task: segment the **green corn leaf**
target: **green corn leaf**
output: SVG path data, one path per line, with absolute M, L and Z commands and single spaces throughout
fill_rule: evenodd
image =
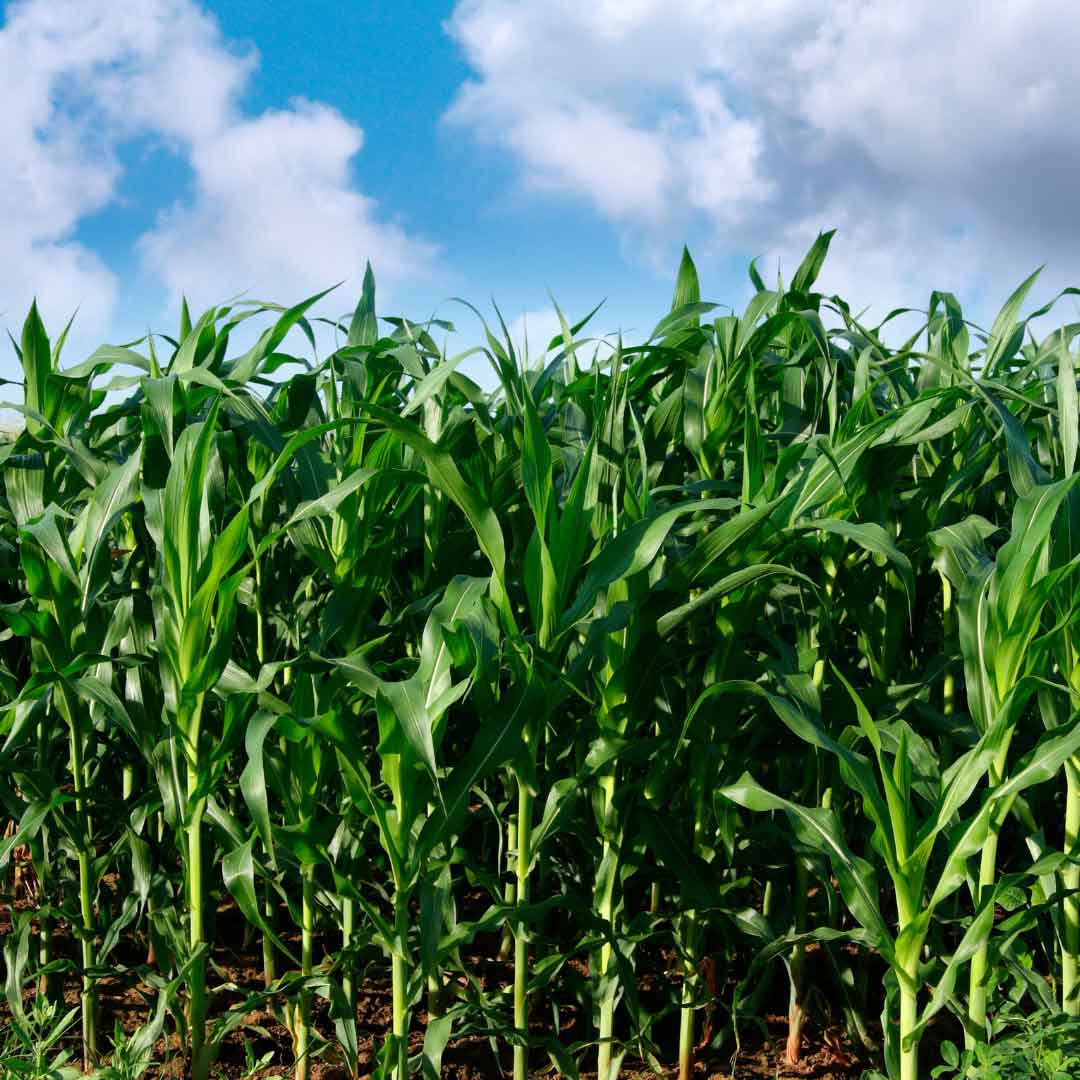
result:
M 791 283 L 791 291 L 797 293 L 806 293 L 814 284 L 824 263 L 832 239 L 836 230 L 829 230 L 818 235 L 804 259 L 796 271 Z
M 700 288 L 697 271 L 688 249 L 684 246 L 678 271 L 674 295 L 671 307 L 673 312 L 689 304 L 696 304 L 700 302 L 701 298 Z
M 351 320 L 347 342 L 348 346 L 373 345 L 378 338 L 378 333 L 375 309 L 375 281 L 370 263 L 366 263 L 362 286 L 362 292 Z
M 821 808 L 807 808 L 772 794 L 762 787 L 745 772 L 738 782 L 720 789 L 720 795 L 746 808 L 755 811 L 783 811 L 791 818 L 799 838 L 828 857 L 840 882 L 841 891 L 854 917 L 870 934 L 874 942 L 891 943 L 891 938 L 879 908 L 875 875 L 870 864 L 854 855 L 847 846 L 833 811 Z
M 24 400 L 27 407 L 35 412 L 27 417 L 27 429 L 32 434 L 38 433 L 43 425 L 33 414 L 48 415 L 46 391 L 48 379 L 53 369 L 49 340 L 39 313 L 35 299 L 22 328 L 20 356 L 24 380 Z
M 1072 476 L 1076 466 L 1078 443 L 1080 439 L 1080 403 L 1078 399 L 1076 362 L 1062 333 L 1057 353 L 1058 362 L 1057 366 L 1056 389 L 1059 428 L 1064 471 L 1066 476 Z
M 1039 267 L 1015 289 L 998 314 L 992 326 L 986 348 L 985 373 L 988 377 L 993 376 L 999 366 L 1011 359 L 1023 339 L 1024 323 L 1017 324 L 1020 307 L 1043 268 Z

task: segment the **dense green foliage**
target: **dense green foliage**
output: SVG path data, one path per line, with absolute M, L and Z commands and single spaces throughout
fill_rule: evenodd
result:
M 504 326 L 473 353 L 490 361 L 497 390 L 483 390 L 437 344 L 450 324 L 376 318 L 372 276 L 332 355 L 316 363 L 280 352 L 290 330 L 316 341 L 307 309 L 234 304 L 182 319 L 179 334 L 101 350 L 66 369 L 33 308 L 21 336 L 25 429 L 1 448 L 0 800 L 13 826 L 0 844 L 11 922 L 3 941 L 10 1031 L 37 1032 L 80 1018 L 83 1061 L 135 1074 L 162 1033 L 180 1033 L 193 1077 L 207 1077 L 221 1041 L 256 1004 L 270 1002 L 293 1035 L 298 1077 L 321 1055 L 357 1068 L 356 987 L 379 968 L 392 978 L 394 1023 L 378 1058 L 384 1076 L 437 1075 L 449 1039 L 484 1032 L 520 1080 L 545 1063 L 614 1080 L 624 1053 L 688 1074 L 703 1034 L 728 1051 L 777 991 L 790 999 L 789 1058 L 799 1058 L 804 1020 L 824 1001 L 888 1076 L 915 1080 L 920 1039 L 931 1021 L 977 1060 L 1008 1017 L 1079 1014 L 1080 644 L 1075 567 L 1080 554 L 1076 324 L 1038 343 L 1020 313 L 1034 276 L 1011 297 L 988 333 L 968 326 L 953 295 L 933 293 L 924 325 L 898 348 L 813 288 L 832 234 L 821 236 L 788 285 L 770 290 L 751 267 L 756 294 L 740 318 L 703 302 L 689 254 L 680 267 L 672 310 L 644 344 L 601 347 L 567 322 L 537 364 L 517 356 Z M 265 988 L 224 985 L 218 922 L 231 906 L 263 941 Z M 103 977 L 149 985 L 143 1029 L 114 1037 L 99 1018 Z M 504 988 L 478 976 L 466 954 L 500 949 L 514 973 Z M 230 332 L 267 311 L 276 320 L 245 353 L 229 352 Z M 640 993 L 639 973 L 660 954 L 672 963 L 659 992 Z M 36 888 L 30 905 L 10 889 L 19 855 Z M 82 984 L 78 1009 L 54 1006 L 63 978 Z M 942 1065 L 937 1038 L 924 1044 L 924 1069 Z M 581 1017 L 573 1038 L 559 1036 L 567 1009 Z M 408 1031 L 424 1031 L 422 1051 L 410 1058 Z

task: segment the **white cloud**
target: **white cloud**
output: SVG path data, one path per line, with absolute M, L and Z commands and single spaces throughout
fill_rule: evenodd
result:
M 1080 68 L 1070 61 L 1080 48 L 1080 23 L 1070 0 L 1023 0 L 1001 5 L 875 0 L 636 0 L 587 5 L 571 0 L 460 0 L 446 25 L 472 69 L 445 118 L 515 155 L 524 184 L 583 200 L 618 227 L 626 249 L 661 256 L 666 270 L 684 236 L 699 253 L 762 252 L 762 271 L 781 257 L 788 277 L 818 228 L 840 227 L 821 282 L 849 285 L 853 303 L 873 301 L 875 315 L 898 303 L 924 304 L 933 286 L 958 292 L 961 298 L 989 291 L 992 308 L 1037 264 L 1050 262 L 1039 296 L 1080 276 L 1080 188 L 1074 182 L 1080 160 L 1080 128 L 1069 122 L 1080 94 Z
M 670 182 L 668 163 L 652 136 L 635 128 L 613 110 L 585 103 L 572 108 L 535 110 L 508 133 L 510 143 L 528 165 L 527 181 L 538 189 L 568 189 L 591 197 L 601 211 L 616 219 L 628 217 L 654 217 L 661 206 L 664 191 Z M 618 161 L 624 166 L 619 172 L 610 172 L 603 167 L 605 161 Z
M 185 291 L 202 305 L 221 300 L 244 288 L 259 298 L 294 302 L 347 277 L 358 285 L 366 258 L 370 257 L 378 269 L 380 283 L 397 281 L 417 271 L 434 251 L 394 225 L 377 221 L 372 201 L 349 186 L 348 163 L 362 147 L 362 132 L 330 107 L 299 100 L 287 111 L 268 112 L 254 119 L 238 121 L 194 143 L 190 162 L 195 170 L 195 201 L 163 213 L 154 229 L 138 242 L 147 266 L 166 282 L 173 296 Z
M 193 171 L 193 198 L 167 209 L 138 244 L 145 269 L 175 298 L 185 290 L 197 305 L 214 302 L 247 288 L 257 297 L 290 302 L 344 278 L 358 285 L 367 258 L 377 266 L 381 286 L 424 274 L 434 249 L 381 217 L 374 203 L 355 188 L 348 166 L 363 144 L 362 130 L 325 104 L 297 100 L 282 110 L 249 117 L 239 102 L 258 63 L 257 52 L 228 42 L 214 18 L 192 0 L 148 0 L 122 7 L 100 0 L 23 0 L 8 4 L 0 33 L 0 229 L 6 257 L 0 263 L 0 319 L 16 327 L 35 293 L 51 327 L 81 306 L 72 344 L 93 347 L 114 323 L 123 291 L 114 273 L 73 237 L 82 219 L 117 202 L 122 174 L 117 151 L 128 140 L 150 137 L 172 149 Z
M 687 44 L 699 44 L 699 26 L 705 5 L 690 3 L 673 7 L 650 0 L 583 5 L 563 1 L 510 3 L 505 0 L 463 0 L 447 25 L 480 78 L 464 83 L 446 116 L 451 123 L 471 126 L 482 139 L 511 148 L 520 160 L 526 184 L 543 189 L 568 191 L 591 202 L 601 213 L 625 225 L 647 224 L 655 229 L 669 228 L 683 204 L 724 212 L 744 202 L 755 204 L 769 193 L 769 181 L 758 172 L 763 143 L 757 125 L 736 116 L 716 87 L 697 77 L 694 63 L 705 65 L 707 52 L 694 47 L 689 58 L 680 55 Z

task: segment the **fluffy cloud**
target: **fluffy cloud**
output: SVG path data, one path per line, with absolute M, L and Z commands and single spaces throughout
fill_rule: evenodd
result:
M 236 122 L 195 142 L 191 157 L 195 175 L 196 199 L 162 214 L 156 227 L 138 242 L 146 263 L 176 294 L 185 290 L 207 303 L 223 299 L 244 287 L 255 296 L 292 302 L 347 277 L 358 283 L 367 256 L 378 266 L 380 281 L 396 281 L 416 271 L 432 251 L 394 225 L 378 222 L 372 201 L 350 187 L 347 164 L 362 146 L 362 132 L 326 106 L 299 101 L 288 111 L 268 112 L 256 118 Z
M 892 301 L 924 305 L 930 287 L 948 288 L 964 296 L 988 293 L 995 304 L 1039 262 L 1050 262 L 1039 295 L 1079 277 L 1080 191 L 1074 181 L 1080 156 L 1080 130 L 1067 122 L 1080 92 L 1080 69 L 1068 59 L 1080 48 L 1080 22 L 1068 0 L 1022 0 L 1006 5 L 874 0 L 698 0 L 621 0 L 589 5 L 563 0 L 461 0 L 446 25 L 473 70 L 447 113 L 447 120 L 514 154 L 526 185 L 584 200 L 618 227 L 627 247 L 671 261 L 674 245 L 688 235 L 698 251 L 761 253 L 791 272 L 818 228 L 840 227 L 820 283 L 884 312 Z
M 671 8 L 648 0 L 587 5 L 482 0 L 460 2 L 447 25 L 479 77 L 464 84 L 447 115 L 449 122 L 472 126 L 483 139 L 510 147 L 520 160 L 527 185 L 568 191 L 587 199 L 602 213 L 623 224 L 667 228 L 685 205 L 725 215 L 743 204 L 757 204 L 770 195 L 770 185 L 758 168 L 764 147 L 761 128 L 735 115 L 719 88 L 695 73 L 707 68 L 707 51 L 695 49 L 689 58 L 681 55 L 684 44 L 698 42 L 705 5 L 690 3 Z
M 193 171 L 192 199 L 166 209 L 138 246 L 146 268 L 174 297 L 186 290 L 196 304 L 214 302 L 245 288 L 258 297 L 290 301 L 344 278 L 358 283 L 367 257 L 379 266 L 381 284 L 422 273 L 433 249 L 380 218 L 372 201 L 353 187 L 348 163 L 362 149 L 362 131 L 331 108 L 304 100 L 259 116 L 245 115 L 239 101 L 259 61 L 254 49 L 237 50 L 222 34 L 216 20 L 192 0 L 143 0 L 133 7 L 119 7 L 104 0 L 25 0 L 8 4 L 0 35 L 0 140 L 0 233 L 4 238 L 5 259 L 0 265 L 0 312 L 5 323 L 17 323 L 36 292 L 51 326 L 80 306 L 76 343 L 96 344 L 111 325 L 120 291 L 115 275 L 73 237 L 81 220 L 117 201 L 121 171 L 117 151 L 128 140 L 147 137 L 164 143 Z

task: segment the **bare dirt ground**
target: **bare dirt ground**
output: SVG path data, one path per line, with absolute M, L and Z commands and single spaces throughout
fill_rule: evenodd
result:
M 718 1051 L 708 1047 L 713 1034 L 713 1015 L 704 1009 L 698 1024 L 700 1040 L 694 1070 L 695 1080 L 856 1080 L 872 1063 L 856 1053 L 837 1024 L 806 1026 L 803 1058 L 797 1067 L 783 1064 L 788 1020 L 775 1001 L 776 1010 L 740 1025 L 740 1047 L 729 1038 Z M 242 1025 L 222 1040 L 214 1070 L 217 1080 L 244 1080 L 293 1075 L 292 1039 L 280 1017 L 269 1007 L 248 1012 Z M 109 1037 L 117 1021 L 128 1034 L 147 1021 L 154 991 L 138 977 L 147 960 L 144 939 L 123 938 L 114 954 L 119 974 L 99 982 L 100 1032 Z M 241 1001 L 245 992 L 262 989 L 261 946 L 231 904 L 218 910 L 213 979 L 235 985 L 238 991 L 219 994 L 216 1011 Z M 442 1076 L 449 1080 L 501 1080 L 511 1072 L 509 1048 L 480 1034 L 450 1040 L 442 1059 Z M 376 1056 L 391 1025 L 391 988 L 388 978 L 366 977 L 357 986 L 357 1022 L 360 1076 L 370 1075 L 376 1067 Z M 509 965 L 497 959 L 499 936 L 481 935 L 463 959 L 488 995 L 510 986 L 513 976 Z M 646 1007 L 659 1009 L 669 997 L 673 957 L 660 948 L 639 955 L 639 996 Z M 337 1047 L 326 1001 L 314 998 L 313 1023 L 327 1043 L 323 1055 L 311 1063 L 310 1080 L 350 1080 Z M 179 1080 L 189 1074 L 179 1038 L 173 1033 L 155 1046 L 153 1065 L 143 1075 L 149 1080 Z M 587 1021 L 575 1006 L 560 1006 L 560 1040 L 566 1044 L 587 1038 Z M 624 1058 L 620 1075 L 628 1080 L 644 1080 L 657 1074 L 630 1049 Z M 652 1034 L 658 1045 L 671 1048 L 672 1058 L 677 1044 L 677 1014 L 664 1017 Z M 538 1037 L 553 1036 L 551 1006 L 540 1002 L 533 1012 L 532 1030 Z M 420 1053 L 427 1014 L 420 1008 L 413 1017 L 409 1052 Z M 75 957 L 75 943 L 61 926 L 53 932 L 56 955 Z M 535 1053 L 532 1076 L 556 1076 L 556 1069 L 544 1050 Z M 75 976 L 64 979 L 63 998 L 70 1007 L 79 1004 L 79 983 Z M 10 930 L 11 922 L 6 903 L 0 907 L 0 943 Z M 587 1070 L 596 1051 L 585 1052 L 580 1080 L 596 1077 Z M 65 1040 L 75 1053 L 78 1024 Z M 316 957 L 323 956 L 333 943 L 317 942 Z M 588 974 L 583 961 L 570 962 L 578 975 Z M 5 1024 L 7 1008 L 0 1002 L 0 1032 Z M 252 1071 L 250 1063 L 264 1060 L 265 1064 Z M 673 1065 L 665 1070 L 669 1077 L 677 1074 Z M 22 899 L 15 908 L 30 906 Z

